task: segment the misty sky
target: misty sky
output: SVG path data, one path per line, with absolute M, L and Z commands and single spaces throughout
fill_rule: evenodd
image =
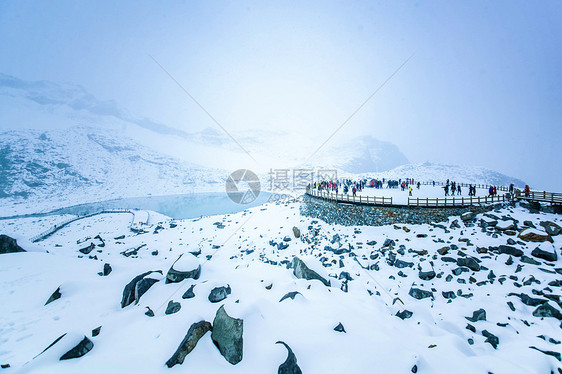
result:
M 0 1 L 0 72 L 24 79 L 79 84 L 102 100 L 113 100 L 133 113 L 189 132 L 215 125 L 150 58 L 155 57 L 227 130 L 260 129 L 284 130 L 321 143 L 411 55 L 410 61 L 340 130 L 343 137 L 367 134 L 396 144 L 413 163 L 426 161 L 487 167 L 541 186 L 562 190 L 560 141 L 562 137 L 562 1 L 452 1 L 420 2 L 392 1 L 168 1 L 164 2 L 64 1 Z

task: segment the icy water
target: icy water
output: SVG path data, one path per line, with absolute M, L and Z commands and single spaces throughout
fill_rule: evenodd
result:
M 61 214 L 84 215 L 110 209 L 135 209 L 155 211 L 175 219 L 185 219 L 196 218 L 202 216 L 236 213 L 268 202 L 272 194 L 262 191 L 252 203 L 246 204 L 238 204 L 229 199 L 226 193 L 201 193 L 174 195 L 158 196 L 152 196 L 136 198 L 125 198 L 92 203 L 83 204 L 62 208 L 43 214 L 33 214 L 18 216 L 19 217 L 36 217 L 57 214 Z M 5 219 L 15 217 L 3 217 Z

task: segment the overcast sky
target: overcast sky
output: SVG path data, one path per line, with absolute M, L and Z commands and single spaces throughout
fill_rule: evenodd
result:
M 228 130 L 255 129 L 281 129 L 322 142 L 410 57 L 412 57 L 342 129 L 340 136 L 368 134 L 396 144 L 413 163 L 426 161 L 487 167 L 541 186 L 562 190 L 561 164 L 562 114 L 562 1 L 384 1 L 167 1 L 163 2 L 67 1 L 17 1 L 0 1 L 0 72 L 24 79 L 79 84 L 102 100 L 113 100 L 133 113 L 189 132 L 216 125 L 186 96 L 149 56 L 153 57 L 189 91 Z

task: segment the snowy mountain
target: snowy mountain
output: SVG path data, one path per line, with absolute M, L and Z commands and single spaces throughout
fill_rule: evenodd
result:
M 524 187 L 525 183 L 520 180 L 483 167 L 472 167 L 464 166 L 439 164 L 426 162 L 422 164 L 411 164 L 400 166 L 384 173 L 365 173 L 361 174 L 362 177 L 371 178 L 387 178 L 385 179 L 413 178 L 420 181 L 439 181 L 443 182 L 449 179 L 455 182 L 491 185 L 506 186 L 512 183 L 517 187 Z
M 0 129 L 30 129 L 50 130 L 57 128 L 63 129 L 80 125 L 111 130 L 118 133 L 120 137 L 126 136 L 143 145 L 168 156 L 195 163 L 205 167 L 234 170 L 245 166 L 260 172 L 265 172 L 272 168 L 305 166 L 316 168 L 333 168 L 355 173 L 371 171 L 384 171 L 409 162 L 395 145 L 369 137 L 363 137 L 341 142 L 335 137 L 310 159 L 312 152 L 322 144 L 323 139 L 296 135 L 281 131 L 255 130 L 229 131 L 236 140 L 238 144 L 214 124 L 199 131 L 188 132 L 143 118 L 136 117 L 113 102 L 99 100 L 80 86 L 58 84 L 46 81 L 30 82 L 0 73 Z M 248 157 L 244 150 L 248 151 L 253 158 Z
M 165 156 L 127 138 L 116 137 L 114 133 L 97 128 L 81 127 L 71 127 L 64 130 L 41 131 L 35 130 L 14 130 L 0 133 L 0 202 L 4 215 L 21 204 L 46 209 L 67 205 L 125 197 L 171 194 L 218 190 L 222 187 L 227 174 L 223 171 L 200 167 Z

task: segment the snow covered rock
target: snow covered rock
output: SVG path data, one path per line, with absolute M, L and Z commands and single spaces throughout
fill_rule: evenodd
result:
M 146 276 L 152 273 L 156 273 L 154 271 L 149 271 L 144 273 L 137 276 L 126 285 L 123 291 L 122 299 L 121 304 L 121 309 L 129 305 L 134 302 L 138 302 L 139 298 L 151 287 L 157 280 L 150 278 L 146 281 L 139 284 Z M 161 274 L 161 271 L 156 271 L 156 272 Z
M 523 240 L 529 242 L 529 241 L 534 242 L 543 242 L 548 241 L 552 243 L 553 239 L 547 233 L 531 228 L 527 228 L 520 233 L 518 237 Z
M 225 288 L 224 286 L 213 288 L 211 291 L 208 297 L 209 301 L 213 303 L 219 302 L 227 298 L 227 296 L 231 294 L 231 289 L 229 285 L 228 284 Z
M 221 354 L 227 361 L 233 365 L 235 365 L 241 361 L 243 357 L 243 320 L 230 317 L 226 312 L 223 305 L 219 308 L 213 321 L 212 333 L 211 337 Z
M 476 213 L 472 212 L 466 212 L 461 215 L 461 220 L 464 221 L 470 221 L 475 219 L 476 217 Z
M 169 369 L 177 364 L 182 364 L 185 358 L 195 347 L 198 342 L 206 333 L 212 329 L 211 324 L 206 321 L 199 321 L 199 322 L 192 324 L 188 331 L 186 335 L 178 347 L 176 351 L 172 356 L 166 363 Z
M 297 359 L 292 350 L 287 344 L 279 340 L 276 344 L 283 344 L 288 351 L 288 355 L 286 360 L 279 366 L 278 370 L 278 374 L 303 374 L 297 363 Z
M 293 273 L 296 277 L 300 279 L 311 280 L 315 279 L 321 281 L 325 285 L 329 287 L 330 286 L 330 282 L 324 278 L 314 271 L 307 267 L 307 266 L 302 260 L 295 256 L 293 259 Z
M 185 253 L 180 255 L 177 260 L 173 263 L 168 272 L 166 278 L 166 283 L 173 283 L 180 282 L 184 280 L 189 278 L 198 279 L 201 271 L 201 267 L 197 258 L 193 254 L 189 253 Z
M 25 250 L 18 245 L 16 240 L 6 235 L 0 235 L 0 254 L 13 253 L 21 252 L 25 252 Z

